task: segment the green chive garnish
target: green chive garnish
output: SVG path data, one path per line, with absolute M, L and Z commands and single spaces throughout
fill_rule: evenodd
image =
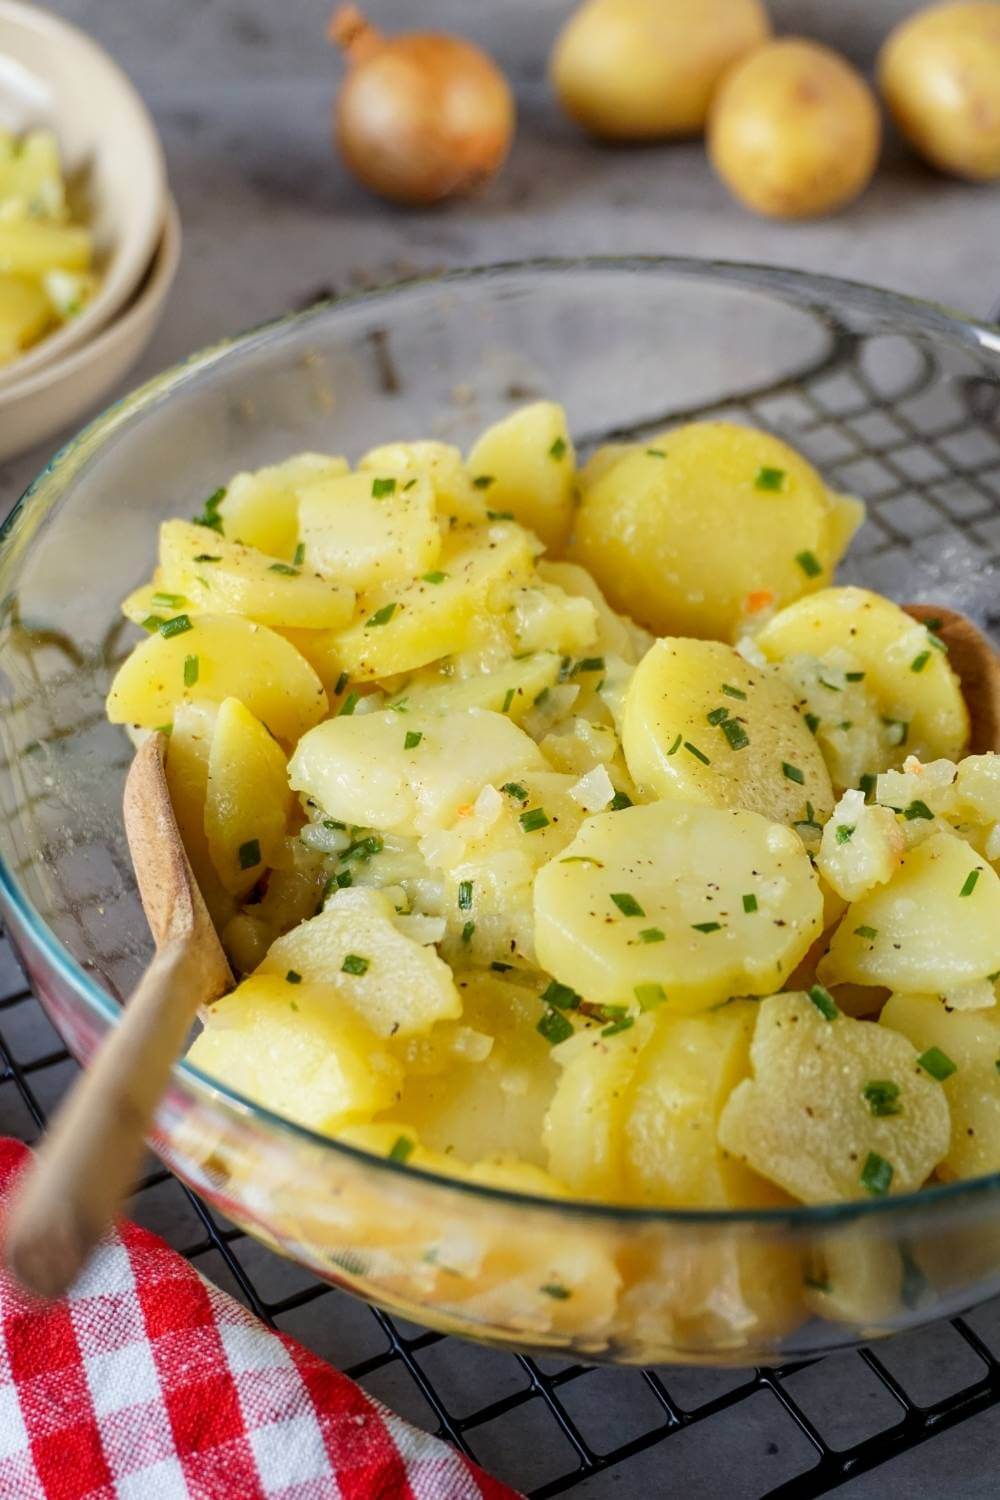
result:
M 564 457 L 567 450 L 567 445 L 565 439 L 560 436 L 554 440 L 549 449 L 549 455 L 553 460 L 558 461 Z
M 786 470 L 780 468 L 767 466 L 761 466 L 758 470 L 754 482 L 755 489 L 767 492 L 779 492 L 783 489 L 786 476 Z
M 624 791 L 617 791 L 613 797 L 609 805 L 610 810 L 623 810 L 633 806 L 632 800 Z
M 577 675 L 588 672 L 603 671 L 605 668 L 605 661 L 604 657 L 591 657 L 582 659 L 575 664 L 572 669 L 571 675 Z
M 414 1150 L 414 1142 L 406 1136 L 399 1135 L 388 1153 L 388 1159 L 400 1163 L 405 1163 Z
M 851 840 L 855 831 L 855 825 L 847 825 L 841 824 L 836 826 L 835 833 L 836 842 L 839 846 L 845 844 Z
M 286 974 L 285 978 L 287 983 L 295 985 L 302 983 L 302 977 L 300 973 L 292 969 L 289 969 Z
M 461 880 L 458 886 L 457 904 L 460 910 L 471 910 L 473 901 L 473 882 L 470 880 Z
M 365 621 L 365 628 L 385 625 L 392 619 L 398 604 L 394 601 L 383 606 Z
M 277 562 L 270 565 L 268 570 L 285 576 L 296 577 L 300 576 L 300 570 L 297 568 L 284 562 Z
M 540 998 L 542 1002 L 561 1010 L 573 1010 L 579 1007 L 581 998 L 572 988 L 552 979 Z
M 557 1045 L 573 1034 L 574 1028 L 571 1022 L 557 1009 L 550 1008 L 544 1014 L 537 1024 L 535 1029 L 552 1045 Z
M 258 839 L 253 838 L 240 845 L 238 851 L 238 860 L 241 870 L 250 869 L 261 863 L 261 851 Z
M 518 817 L 523 830 L 527 832 L 538 831 L 543 828 L 549 826 L 550 821 L 544 810 L 540 807 L 523 811 Z
M 873 1080 L 863 1085 L 862 1094 L 874 1116 L 879 1117 L 895 1115 L 901 1113 L 901 1106 L 899 1102 L 900 1088 L 898 1084 L 885 1080 Z
M 369 959 L 355 954 L 347 954 L 344 959 L 340 971 L 353 975 L 360 976 L 365 974 L 369 967 Z
M 415 748 L 420 744 L 423 736 L 422 732 L 410 730 L 406 732 L 404 739 L 404 749 L 408 750 Z
M 194 561 L 200 564 L 208 563 L 213 564 L 221 561 L 221 555 L 217 555 L 202 553 L 195 556 Z
M 822 575 L 822 566 L 812 551 L 804 550 L 796 554 L 795 560 L 807 577 L 813 578 Z
M 709 921 L 696 924 L 691 924 L 693 930 L 703 933 L 711 933 L 722 930 L 722 924 L 716 921 Z
M 190 618 L 187 614 L 182 613 L 170 619 L 162 621 L 158 627 L 161 636 L 168 639 L 187 632 L 193 628 Z
M 528 793 L 524 786 L 515 782 L 509 782 L 502 785 L 501 790 L 516 799 L 517 801 L 524 802 L 528 800 Z
M 683 738 L 682 734 L 678 733 L 667 753 L 668 757 L 675 754 L 681 746 Z
M 957 1071 L 957 1064 L 937 1047 L 931 1047 L 918 1057 L 917 1062 L 922 1069 L 938 1081 L 942 1082 Z
M 791 781 L 803 786 L 805 778 L 803 772 L 796 766 L 786 762 L 782 762 L 781 767 L 784 776 Z
M 924 650 L 917 655 L 912 661 L 910 665 L 911 672 L 920 674 L 930 659 L 931 654 L 930 650 Z
M 747 747 L 751 742 L 741 722 L 736 719 L 728 719 L 721 723 L 721 728 L 732 750 L 737 751 Z
M 305 559 L 306 547 L 305 543 L 300 541 L 297 544 L 294 551 L 293 562 L 295 566 L 301 566 Z
M 758 909 L 758 901 L 756 895 L 752 893 L 747 893 L 742 896 L 742 902 L 744 913 L 755 913 Z
M 823 986 L 816 984 L 808 990 L 808 998 L 827 1022 L 835 1021 L 840 1013 L 838 1008 L 831 994 Z
M 807 711 L 804 715 L 805 722 L 810 731 L 815 735 L 820 727 L 821 720 L 819 716 Z
M 463 944 L 468 944 L 475 931 L 476 925 L 474 921 L 470 920 L 465 922 L 462 929 L 460 940 Z
M 515 696 L 516 691 L 514 687 L 509 687 L 506 691 L 502 706 L 502 711 L 505 715 L 510 708 Z
M 640 941 L 646 944 L 657 943 L 665 940 L 665 933 L 659 928 L 654 927 L 641 930 L 639 934 Z
M 349 675 L 346 671 L 342 671 L 338 677 L 335 686 L 335 695 L 339 696 L 348 684 L 349 680 Z
M 906 820 L 932 820 L 934 815 L 927 805 L 921 799 L 914 799 L 904 810 L 904 816 Z
M 863 1186 L 874 1196 L 882 1196 L 888 1192 L 893 1176 L 893 1166 L 876 1152 L 870 1152 L 866 1159 L 860 1175 L 860 1180 Z
M 433 570 L 421 576 L 425 582 L 435 585 L 442 583 L 449 576 L 444 571 L 438 570 Z
M 514 517 L 513 511 L 496 511 L 487 509 L 487 518 L 491 521 L 512 521 Z
M 722 706 L 711 710 L 706 717 L 709 724 L 715 726 L 720 724 L 728 717 L 729 711 L 726 707 Z
M 729 697 L 743 701 L 747 701 L 747 694 L 742 690 L 730 684 L 724 683 L 721 688 L 722 692 Z
M 481 474 L 474 477 L 472 481 L 474 487 L 481 490 L 489 488 L 495 481 L 495 476 L 486 474 Z
M 959 893 L 959 897 L 967 897 L 972 894 L 978 881 L 980 873 L 980 869 L 976 868 L 970 871 Z
M 539 1289 L 542 1293 L 557 1300 L 565 1300 L 571 1297 L 571 1291 L 560 1283 L 548 1283 L 541 1286 Z
M 707 765 L 711 763 L 709 758 L 696 746 L 687 740 L 683 740 L 683 748 L 689 752 L 694 758 Z
M 372 488 L 371 493 L 373 498 L 380 499 L 392 494 L 396 491 L 396 477 L 389 477 L 383 478 L 375 477 L 372 482 Z
M 344 700 L 339 709 L 338 716 L 352 716 L 360 699 L 360 694 L 356 691 L 352 691 Z
M 610 898 L 624 916 L 631 917 L 645 917 L 644 909 L 632 894 L 625 892 L 610 893 Z
M 198 655 L 190 655 L 185 658 L 183 669 L 183 679 L 185 686 L 190 687 L 194 686 L 198 680 L 200 667 Z
M 873 940 L 877 938 L 877 929 L 866 925 L 862 925 L 854 929 L 854 934 L 868 940 Z
M 161 592 L 153 593 L 151 601 L 154 606 L 178 610 L 182 608 L 188 602 L 184 595 Z
M 634 993 L 641 1010 L 645 1012 L 665 1002 L 667 998 L 666 992 L 660 984 L 655 982 L 639 983 L 634 986 Z
M 601 1036 L 606 1037 L 611 1036 L 631 1028 L 634 1024 L 634 1017 L 626 1015 L 615 1020 L 609 1025 L 602 1029 Z
M 647 456 L 662 459 L 666 457 L 666 453 L 664 450 L 656 448 L 647 448 L 645 451 Z

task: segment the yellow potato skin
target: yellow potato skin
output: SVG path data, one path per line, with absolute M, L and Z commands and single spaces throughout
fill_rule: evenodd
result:
M 836 210 L 855 198 L 868 184 L 877 162 L 881 136 L 880 116 L 874 97 L 865 80 L 843 57 L 816 42 L 790 37 L 776 40 L 754 51 L 727 75 L 713 100 L 708 131 L 708 150 L 714 167 L 731 192 L 751 210 L 771 218 L 807 218 Z
M 659 640 L 647 653 L 633 675 L 625 700 L 622 741 L 630 774 L 645 797 L 669 798 L 748 810 L 788 825 L 806 818 L 808 802 L 820 822 L 831 813 L 834 799 L 829 775 L 816 741 L 795 705 L 794 693 L 771 670 L 752 667 L 733 649 L 719 642 L 671 638 Z M 750 743 L 734 750 L 721 724 L 710 724 L 707 716 L 724 710 Z M 801 782 L 789 778 L 782 766 L 790 766 L 801 773 Z M 698 758 L 690 746 L 700 750 L 710 763 Z
M 783 442 L 771 435 L 726 422 L 698 422 L 660 433 L 607 467 L 582 494 L 568 555 L 591 572 L 612 606 L 659 635 L 672 634 L 733 641 L 741 633 L 747 597 L 757 591 L 768 591 L 778 608 L 827 583 L 839 555 L 829 496 L 817 471 Z M 780 471 L 780 489 L 761 488 L 761 472 Z M 799 559 L 808 555 L 807 572 Z
M 927 161 L 944 171 L 975 181 L 993 181 L 1000 178 L 1000 7 L 992 0 L 974 0 L 970 3 L 946 3 L 926 7 L 903 21 L 891 32 L 878 58 L 878 81 L 888 107 L 900 132 Z
M 558 36 L 549 64 L 550 78 L 565 112 L 592 135 L 611 140 L 652 140 L 698 133 L 704 125 L 713 89 L 731 64 L 771 34 L 766 8 L 756 0 L 589 0 L 575 11 Z

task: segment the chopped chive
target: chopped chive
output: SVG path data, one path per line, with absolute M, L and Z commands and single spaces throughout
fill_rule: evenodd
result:
M 400 1163 L 405 1163 L 414 1150 L 414 1141 L 403 1135 L 399 1135 L 393 1144 L 388 1154 L 388 1159 Z
M 300 576 L 300 570 L 297 568 L 284 562 L 276 562 L 268 566 L 268 570 L 284 576 L 295 577 Z
M 849 843 L 854 834 L 856 825 L 840 824 L 836 826 L 835 832 L 836 844 L 841 845 Z
M 710 725 L 717 726 L 727 719 L 730 711 L 724 706 L 720 706 L 709 712 L 706 716 L 707 721 Z
M 980 868 L 976 868 L 970 871 L 959 893 L 959 897 L 967 897 L 971 895 L 978 881 L 980 873 Z
M 519 801 L 524 802 L 528 800 L 528 793 L 524 786 L 518 783 L 512 781 L 502 785 L 501 790 Z
M 352 691 L 344 700 L 339 709 L 338 716 L 352 716 L 360 699 L 360 694 L 356 691 Z
M 514 517 L 513 511 L 496 511 L 487 509 L 487 518 L 491 521 L 512 521 Z
M 406 732 L 404 739 L 404 749 L 408 750 L 415 748 L 420 744 L 423 737 L 422 732 L 410 730 Z
M 787 762 L 782 762 L 781 767 L 783 775 L 789 780 L 800 785 L 804 785 L 805 778 L 803 772 L 796 766 Z
M 942 622 L 938 619 L 934 620 L 928 620 L 924 622 L 928 633 L 928 642 L 935 649 L 942 653 L 947 654 L 949 650 L 947 643 L 935 632 L 941 628 Z
M 183 669 L 183 679 L 185 686 L 190 687 L 194 686 L 198 680 L 200 667 L 198 655 L 190 655 L 185 658 Z
M 808 991 L 808 998 L 826 1021 L 832 1022 L 838 1018 L 840 1012 L 832 996 L 823 986 L 815 984 Z
M 728 683 L 723 683 L 721 689 L 722 692 L 729 697 L 743 701 L 747 701 L 747 694 L 742 690 Z
M 217 555 L 205 553 L 200 553 L 194 557 L 194 562 L 201 564 L 208 563 L 213 564 L 221 561 L 221 555 Z
M 779 492 L 783 489 L 787 471 L 781 468 L 766 466 L 761 466 L 758 470 L 754 482 L 755 489 L 767 492 Z
M 859 779 L 859 788 L 864 794 L 866 802 L 870 802 L 876 787 L 876 777 L 874 773 L 864 773 Z
M 640 941 L 646 944 L 657 943 L 665 940 L 665 933 L 659 928 L 654 927 L 640 930 L 639 937 Z
M 542 1002 L 561 1010 L 573 1010 L 579 1007 L 581 998 L 572 988 L 552 979 L 540 998 Z
M 372 483 L 371 493 L 373 498 L 380 499 L 395 493 L 397 482 L 395 477 L 384 477 L 386 478 L 374 477 Z
M 188 602 L 184 595 L 162 592 L 153 593 L 151 601 L 154 606 L 180 610 Z
M 509 710 L 512 704 L 516 691 L 514 687 L 509 687 L 506 691 L 503 702 L 502 711 L 505 715 Z
M 474 477 L 472 481 L 474 487 L 481 490 L 489 488 L 495 481 L 495 476 L 487 474 L 481 474 Z
M 819 676 L 818 680 L 821 686 L 832 692 L 841 692 L 842 688 L 838 685 L 831 682 Z
M 893 1166 L 877 1153 L 869 1151 L 860 1175 L 861 1184 L 874 1196 L 882 1196 L 888 1192 L 893 1176 Z
M 634 1024 L 634 1017 L 626 1015 L 615 1020 L 609 1025 L 603 1028 L 601 1032 L 601 1037 L 608 1037 L 619 1033 L 631 1028 Z
M 899 1102 L 900 1086 L 894 1082 L 883 1080 L 872 1080 L 865 1084 L 861 1092 L 868 1105 L 873 1116 L 880 1117 L 895 1115 L 901 1113 L 901 1106 Z
M 300 566 L 305 562 L 306 544 L 301 541 L 296 544 L 293 556 L 293 562 L 296 567 Z
M 405 697 L 389 704 L 388 707 L 391 711 L 398 713 L 405 713 L 409 712 L 408 706 L 408 699 Z
M 847 671 L 844 675 L 847 682 L 859 682 L 865 679 L 866 673 L 862 670 L 856 670 L 854 671 Z
M 630 917 L 645 917 L 644 909 L 632 894 L 625 892 L 610 893 L 610 898 L 623 915 Z
M 448 576 L 446 572 L 439 570 L 433 570 L 422 575 L 423 581 L 435 585 L 442 583 Z
M 341 857 L 343 861 L 357 860 L 361 862 L 365 862 L 384 848 L 384 842 L 380 834 L 370 834 L 364 838 L 356 841 L 350 845 Z
M 547 700 L 550 695 L 550 689 L 546 686 L 535 696 L 533 702 L 535 706 L 540 706 Z
M 192 623 L 186 612 L 169 619 L 162 621 L 158 627 L 161 636 L 168 639 L 187 632 L 193 629 Z
M 942 1082 L 957 1071 L 957 1064 L 938 1048 L 932 1046 L 917 1058 L 918 1066 L 938 1081 Z
M 344 959 L 340 971 L 353 975 L 360 976 L 366 974 L 371 962 L 365 957 L 354 954 L 347 954 Z
M 809 1289 L 825 1293 L 831 1292 L 831 1282 L 827 1279 L 819 1278 L 808 1274 L 803 1277 L 803 1285 Z
M 812 551 L 804 550 L 796 554 L 795 560 L 807 577 L 814 578 L 820 576 L 822 572 L 822 566 Z
M 668 757 L 674 755 L 681 746 L 683 738 L 682 734 L 678 733 L 670 748 L 667 752 Z
M 460 937 L 460 941 L 464 944 L 468 944 L 476 928 L 476 923 L 469 919 L 463 926 Z
M 867 940 L 872 941 L 877 938 L 878 933 L 876 928 L 866 925 L 862 925 L 854 929 L 854 935 L 857 935 Z
M 289 969 L 286 973 L 285 979 L 287 983 L 295 985 L 302 983 L 302 978 L 301 974 L 293 969 Z
M 683 740 L 683 748 L 689 752 L 694 758 L 707 765 L 711 763 L 709 758 L 696 746 L 687 740 Z
M 744 912 L 749 914 L 758 911 L 758 901 L 756 895 L 752 893 L 747 893 L 742 896 L 742 903 Z
M 738 751 L 749 746 L 750 740 L 741 722 L 737 719 L 728 719 L 721 723 L 721 728 L 732 750 Z
M 709 921 L 696 924 L 691 924 L 693 930 L 703 933 L 711 933 L 722 930 L 722 924 L 716 921 Z
M 512 965 L 503 963 L 498 961 L 493 961 L 490 965 L 491 970 L 498 972 L 509 972 L 513 967 Z
M 624 791 L 617 791 L 613 797 L 609 805 L 610 810 L 623 810 L 633 806 L 632 799 Z
M 457 903 L 459 910 L 471 910 L 473 902 L 473 880 L 461 880 L 458 886 Z
M 221 534 L 223 530 L 223 521 L 217 512 L 227 493 L 226 487 L 219 487 L 207 497 L 203 504 L 203 509 L 201 514 L 193 518 L 193 522 L 214 530 Z
M 571 675 L 576 675 L 589 672 L 602 671 L 605 669 L 605 658 L 603 656 L 597 657 L 583 658 L 574 665 L 572 669 Z
M 393 601 L 383 606 L 365 621 L 365 628 L 385 625 L 391 620 L 397 608 L 397 602 Z
M 548 451 L 551 458 L 556 461 L 560 460 L 565 456 L 567 449 L 567 445 L 565 440 L 562 436 L 558 436 L 552 443 Z
M 557 1009 L 550 1008 L 544 1014 L 537 1024 L 535 1029 L 552 1045 L 557 1045 L 573 1034 L 574 1028 L 571 1022 Z
M 662 459 L 666 457 L 666 453 L 664 450 L 656 448 L 647 448 L 645 451 L 647 456 L 651 456 L 657 458 Z
M 568 1300 L 571 1296 L 571 1291 L 560 1283 L 547 1283 L 538 1288 L 542 1293 L 556 1300 Z
M 347 825 L 342 821 L 331 819 L 322 819 L 322 826 L 326 829 L 332 831 L 344 831 Z
M 261 863 L 261 850 L 258 838 L 253 838 L 240 845 L 238 851 L 238 860 L 241 871 L 250 869 Z
M 417 477 L 413 477 L 406 482 L 402 487 L 403 492 L 407 492 L 417 485 L 418 481 Z
M 634 986 L 634 994 L 642 1011 L 648 1011 L 665 1002 L 667 998 L 666 992 L 660 984 L 655 982 L 639 983 Z
M 821 720 L 819 716 L 807 711 L 804 715 L 805 722 L 810 731 L 815 735 L 820 727 Z
M 339 696 L 348 684 L 349 680 L 349 675 L 346 671 L 342 671 L 338 677 L 335 686 L 335 695 Z
M 904 814 L 905 819 L 910 821 L 919 819 L 926 820 L 933 820 L 934 814 L 924 802 L 919 799 L 914 799 L 904 810 Z
M 550 825 L 550 821 L 543 808 L 540 807 L 524 811 L 518 816 L 522 829 L 526 832 L 538 831 Z
M 930 650 L 924 650 L 917 655 L 912 661 L 910 665 L 911 672 L 916 673 L 921 673 L 932 655 Z

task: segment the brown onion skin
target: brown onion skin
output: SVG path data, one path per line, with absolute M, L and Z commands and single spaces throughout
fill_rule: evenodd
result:
M 509 152 L 515 126 L 515 107 L 510 88 L 497 66 L 475 46 L 450 35 L 428 33 L 364 40 L 352 62 L 334 108 L 335 141 L 350 171 L 372 192 L 405 206 L 428 206 L 470 193 L 495 176 Z

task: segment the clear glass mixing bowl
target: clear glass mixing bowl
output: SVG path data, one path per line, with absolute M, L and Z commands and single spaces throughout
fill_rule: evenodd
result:
M 864 495 L 871 510 L 843 574 L 904 599 L 935 599 L 991 623 L 1000 524 L 1000 331 L 876 289 L 778 270 L 661 259 L 611 259 L 511 265 L 464 272 L 346 298 L 251 332 L 192 358 L 109 410 L 60 453 L 29 490 L 4 529 L 0 551 L 0 901 L 42 1002 L 78 1057 L 88 1059 L 148 957 L 149 941 L 123 837 L 119 800 L 131 747 L 103 718 L 103 695 L 134 633 L 118 614 L 119 600 L 150 573 L 160 519 L 188 511 L 232 473 L 308 448 L 356 455 L 382 440 L 432 435 L 461 444 L 517 403 L 548 394 L 565 403 L 582 452 L 610 438 L 639 436 L 677 418 L 714 413 L 771 428 L 817 463 L 835 487 Z M 154 1147 L 173 1170 L 238 1225 L 325 1277 L 415 1321 L 498 1344 L 570 1352 L 590 1360 L 764 1362 L 831 1348 L 953 1312 L 1000 1289 L 1000 1175 L 858 1205 L 749 1212 L 646 1211 L 547 1201 L 446 1180 L 318 1137 L 260 1109 L 181 1062 L 158 1117 Z

